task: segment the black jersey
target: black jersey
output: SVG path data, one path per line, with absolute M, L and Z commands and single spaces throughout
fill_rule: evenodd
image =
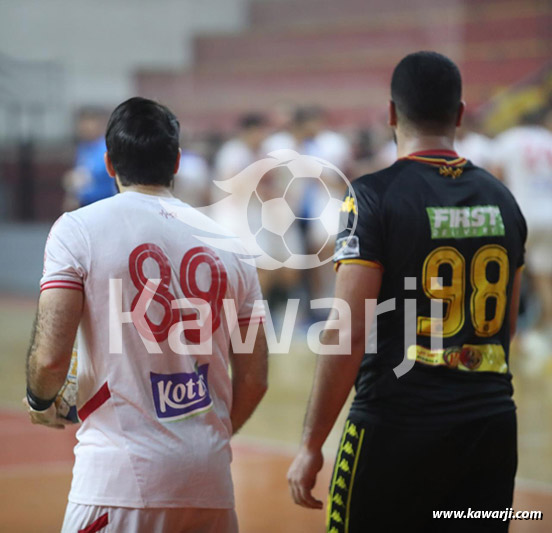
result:
M 391 421 L 417 424 L 467 420 L 514 409 L 508 360 L 509 344 L 509 312 L 514 274 L 524 263 L 524 245 L 527 231 L 525 221 L 515 200 L 507 188 L 489 173 L 450 151 L 412 154 L 379 172 L 361 177 L 353 182 L 353 194 L 345 198 L 341 211 L 349 212 L 349 231 L 341 232 L 336 242 L 335 263 L 357 262 L 384 269 L 378 304 L 394 299 L 394 310 L 383 312 L 377 316 L 377 348 L 368 350 L 363 359 L 356 383 L 356 395 L 352 408 L 353 412 Z M 414 364 L 407 373 L 398 378 L 394 371 L 405 357 Z M 350 229 L 357 215 L 357 224 L 351 236 Z M 405 322 L 413 333 L 405 336 Z M 441 304 L 441 314 L 436 312 Z

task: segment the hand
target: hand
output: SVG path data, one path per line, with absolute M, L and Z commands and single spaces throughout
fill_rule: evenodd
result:
M 27 408 L 32 424 L 38 424 L 57 429 L 65 429 L 65 425 L 69 424 L 70 422 L 58 416 L 55 404 L 53 404 L 47 409 L 43 411 L 37 411 L 31 408 L 26 398 L 24 398 L 23 403 Z
M 315 485 L 317 476 L 323 465 L 323 456 L 321 450 L 312 450 L 302 447 L 289 469 L 287 476 L 288 481 L 293 499 L 295 503 L 306 508 L 319 509 L 323 509 L 323 502 L 314 498 L 311 492 Z

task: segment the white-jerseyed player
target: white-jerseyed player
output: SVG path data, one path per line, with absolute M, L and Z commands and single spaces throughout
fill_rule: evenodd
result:
M 115 108 L 108 125 L 106 167 L 116 181 L 121 194 L 62 216 L 53 227 L 47 241 L 38 312 L 27 364 L 27 399 L 32 422 L 63 428 L 52 403 L 65 378 L 78 328 L 78 411 L 82 424 L 77 435 L 72 486 L 62 531 L 188 532 L 231 533 L 238 531 L 230 469 L 231 456 L 230 439 L 253 412 L 266 390 L 266 343 L 260 327 L 252 353 L 231 353 L 230 334 L 262 320 L 263 309 L 254 302 L 262 300 L 255 268 L 245 264 L 233 253 L 208 249 L 196 238 L 182 219 L 205 218 L 205 227 L 214 223 L 192 208 L 172 197 L 169 190 L 180 159 L 178 120 L 167 108 L 149 100 L 134 97 Z
M 526 371 L 537 374 L 548 364 L 552 356 L 552 275 L 552 180 L 552 132 L 542 124 L 544 117 L 539 113 L 525 117 L 524 124 L 511 128 L 495 138 L 493 149 L 493 159 L 496 173 L 511 190 L 526 217 L 528 229 L 527 252 L 527 264 L 540 306 L 540 316 L 533 329 L 524 333 L 520 340 L 522 349 L 525 353 L 524 364 Z

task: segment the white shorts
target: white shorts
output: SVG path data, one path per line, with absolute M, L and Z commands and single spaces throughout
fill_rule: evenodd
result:
M 91 506 L 68 502 L 61 532 L 66 533 L 208 533 L 238 533 L 237 517 L 234 509 L 173 508 L 131 508 Z

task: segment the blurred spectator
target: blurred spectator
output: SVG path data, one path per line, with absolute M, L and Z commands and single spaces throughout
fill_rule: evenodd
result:
M 345 136 L 327 128 L 324 110 L 317 106 L 304 106 L 296 110 L 288 130 L 282 129 L 269 136 L 263 144 L 261 151 L 265 154 L 278 149 L 292 149 L 302 154 L 315 156 L 324 159 L 339 168 L 342 172 L 346 173 L 351 165 L 352 157 L 351 145 Z
M 492 164 L 492 140 L 481 133 L 480 125 L 476 115 L 467 113 L 464 117 L 462 127 L 457 130 L 457 135 L 455 141 L 456 150 L 459 155 L 468 159 L 474 164 L 483 168 L 489 169 Z
M 210 201 L 211 172 L 206 161 L 197 151 L 192 149 L 190 139 L 183 136 L 181 143 L 182 149 L 179 170 L 175 176 L 173 188 L 173 194 L 182 201 L 194 207 L 200 207 L 208 205 Z
M 375 172 L 388 167 L 395 163 L 397 159 L 397 146 L 394 131 L 389 125 L 387 116 L 380 116 L 373 124 L 371 129 L 373 141 L 373 150 L 374 154 L 371 161 L 367 161 L 368 165 L 366 165 L 364 171 L 361 175 L 366 173 Z
M 181 156 L 179 170 L 175 176 L 173 194 L 182 201 L 194 207 L 200 207 L 209 204 L 210 173 L 206 162 L 201 156 L 193 152 L 187 150 L 183 150 Z
M 215 179 L 220 181 L 230 179 L 236 176 L 250 165 L 259 159 L 260 149 L 262 143 L 266 137 L 267 127 L 267 120 L 264 115 L 256 113 L 250 113 L 241 117 L 238 124 L 238 132 L 236 136 L 224 143 L 216 155 L 214 169 Z M 215 186 L 212 188 L 211 195 L 212 204 L 211 215 L 217 222 L 239 235 L 240 228 L 235 225 L 240 223 L 241 205 L 240 201 L 243 195 L 248 193 L 248 185 L 243 180 L 239 182 L 233 181 L 233 192 L 229 195 Z M 217 202 L 225 197 L 225 202 Z
M 262 147 L 262 153 L 267 154 L 278 149 L 291 149 L 303 154 L 320 158 L 334 165 L 346 175 L 350 169 L 352 161 L 352 150 L 349 142 L 344 135 L 333 131 L 327 128 L 325 114 L 322 108 L 315 106 L 299 107 L 295 112 L 289 131 L 279 131 L 267 138 Z M 297 202 L 297 211 L 300 217 L 309 218 L 313 207 L 319 200 L 316 196 L 317 187 L 307 187 L 290 200 Z M 303 227 L 307 250 L 309 246 L 309 241 L 318 237 L 314 235 L 308 235 L 308 223 Z M 341 180 L 326 181 L 326 185 L 331 189 L 336 189 L 342 186 Z
M 286 101 L 279 101 L 268 111 L 269 122 L 272 132 L 263 142 L 261 149 L 263 155 L 267 154 L 274 150 L 285 148 L 295 149 L 295 142 L 291 133 L 295 110 L 295 106 Z
M 321 158 L 333 164 L 345 174 L 348 174 L 352 163 L 352 150 L 350 142 L 344 134 L 327 129 L 322 129 L 315 138 L 314 155 L 319 153 Z
M 526 262 L 533 281 L 535 291 L 540 301 L 540 317 L 534 329 L 523 336 L 521 341 L 528 363 L 528 369 L 539 371 L 552 355 L 552 159 L 552 132 L 543 126 L 544 112 L 526 116 L 522 124 L 504 132 L 495 139 L 493 153 L 493 172 L 502 179 L 515 196 L 526 218 L 528 226 L 528 236 Z
M 266 138 L 262 144 L 261 151 L 263 155 L 269 154 L 270 152 L 282 149 L 288 149 L 297 150 L 299 141 L 294 134 L 294 113 L 290 109 L 287 117 L 279 112 L 272 114 L 271 118 L 276 120 L 271 124 L 275 131 Z
M 332 164 L 346 175 L 352 167 L 352 150 L 349 142 L 345 136 L 329 129 L 326 123 L 326 115 L 323 109 L 317 106 L 305 106 L 296 109 L 288 130 L 280 130 L 268 137 L 262 147 L 262 152 L 266 154 L 279 149 L 291 149 L 301 154 L 319 158 Z M 333 247 L 333 242 L 327 242 L 327 233 L 318 225 L 312 224 L 310 220 L 318 212 L 327 200 L 327 196 L 321 193 L 321 189 L 316 183 L 305 180 L 304 188 L 294 190 L 294 197 L 288 197 L 288 201 L 294 205 L 294 212 L 298 214 L 300 224 L 288 230 L 289 238 L 298 243 L 298 248 L 302 254 L 317 253 L 325 244 L 328 248 Z M 331 265 L 311 271 L 302 271 L 302 285 L 308 299 L 331 293 L 333 277 L 327 280 Z M 343 182 L 337 173 L 329 173 L 321 177 L 335 198 L 343 194 Z M 303 310 L 314 320 L 310 307 Z M 286 284 L 289 291 L 292 282 Z M 319 290 L 323 294 L 316 294 Z M 283 289 L 279 285 L 278 290 Z
M 220 180 L 224 180 L 233 177 L 258 159 L 260 155 L 261 146 L 267 135 L 268 121 L 264 115 L 257 113 L 250 113 L 243 116 L 239 121 L 237 136 L 224 143 L 215 158 L 215 179 Z
M 374 129 L 367 127 L 362 127 L 357 131 L 353 145 L 353 152 L 354 166 L 351 175 L 351 180 L 372 171 L 373 162 L 376 154 L 376 147 Z
M 257 160 L 262 158 L 265 154 L 261 147 L 266 138 L 268 121 L 264 115 L 252 113 L 243 116 L 240 120 L 238 133 L 236 137 L 228 141 L 222 146 L 215 159 L 215 177 L 219 180 L 231 179 Z M 213 192 L 213 199 L 224 198 L 221 202 L 214 202 L 211 211 L 212 217 L 227 228 L 239 234 L 239 228 L 235 226 L 243 220 L 240 187 L 246 187 L 246 183 L 240 181 L 233 183 L 232 194 L 226 195 L 216 189 Z M 288 289 L 296 283 L 296 271 L 283 268 L 279 271 L 277 276 L 271 271 L 260 269 L 258 273 L 261 287 L 271 306 L 272 311 L 278 314 L 279 308 L 287 302 Z M 269 175 L 257 189 L 265 199 L 274 197 L 279 184 L 274 183 L 275 176 Z M 264 239 L 261 246 L 273 257 L 279 257 L 283 245 L 281 240 Z M 252 205 L 247 214 L 249 224 L 253 227 L 261 226 L 261 214 L 260 205 Z
M 104 162 L 104 156 L 106 149 L 104 135 L 107 115 L 102 109 L 94 108 L 85 108 L 78 113 L 76 126 L 77 144 L 75 164 L 74 168 L 67 172 L 63 179 L 63 183 L 66 194 L 64 202 L 64 210 L 69 210 L 84 206 L 116 194 L 116 183 L 107 173 Z

